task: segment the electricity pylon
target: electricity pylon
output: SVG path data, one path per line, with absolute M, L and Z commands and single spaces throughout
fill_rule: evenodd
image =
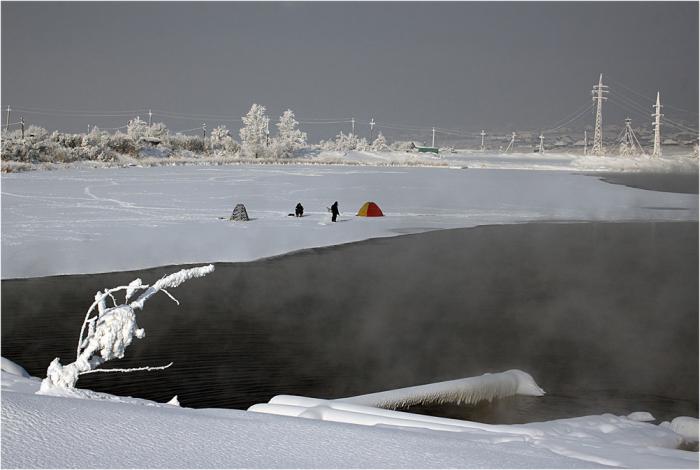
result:
M 652 156 L 654 158 L 660 158 L 662 155 L 660 129 L 661 123 L 660 119 L 664 115 L 659 112 L 663 106 L 660 103 L 660 95 L 657 90 L 657 95 L 656 104 L 652 106 L 655 108 L 655 113 L 651 116 L 655 118 L 653 123 L 654 133 L 654 146 Z
M 512 133 L 511 139 L 505 151 L 505 153 L 508 153 L 512 148 L 514 144 L 516 136 L 516 134 L 517 133 L 513 132 Z
M 602 120 L 602 102 L 608 99 L 604 95 L 609 92 L 607 91 L 608 86 L 603 85 L 602 78 L 602 74 L 601 72 L 598 85 L 594 86 L 592 91 L 593 101 L 596 101 L 596 113 L 592 154 L 598 156 L 604 156 Z
M 631 119 L 626 117 L 625 122 L 625 129 L 622 137 L 620 141 L 619 151 L 621 156 L 629 156 L 637 154 L 642 154 L 644 153 L 642 148 L 631 125 Z

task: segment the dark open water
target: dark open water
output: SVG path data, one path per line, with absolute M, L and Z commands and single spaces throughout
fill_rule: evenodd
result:
M 698 415 L 698 223 L 587 223 L 583 224 L 529 224 L 440 231 L 310 250 L 251 263 L 217 264 L 215 273 L 203 279 L 192 280 L 173 291 L 182 304 L 179 308 L 163 295 L 151 299 L 138 317 L 148 336 L 131 345 L 124 360 L 106 364 L 123 367 L 176 363 L 168 371 L 130 374 L 94 374 L 80 378 L 79 387 L 164 401 L 177 394 L 183 406 L 245 408 L 280 393 L 333 398 L 519 368 L 529 372 L 548 393 L 545 398 L 517 397 L 471 407 L 438 407 L 413 411 L 499 423 L 525 422 L 607 412 L 622 414 L 646 409 L 660 419 Z M 82 318 L 97 289 L 122 285 L 139 276 L 147 283 L 180 267 L 165 267 L 137 272 L 39 278 L 2 281 L 2 355 L 21 364 L 33 375 L 43 376 L 50 361 L 59 355 L 64 363 L 72 360 Z

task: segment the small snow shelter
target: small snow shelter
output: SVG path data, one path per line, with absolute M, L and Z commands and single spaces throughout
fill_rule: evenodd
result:
M 370 202 L 365 202 L 356 215 L 364 217 L 382 217 L 384 214 L 376 203 L 369 201 Z
M 244 205 L 239 203 L 235 207 L 230 217 L 229 221 L 250 221 L 248 216 L 247 211 Z

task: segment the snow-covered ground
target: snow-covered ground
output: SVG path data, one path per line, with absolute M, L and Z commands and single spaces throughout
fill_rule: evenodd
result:
M 246 411 L 217 409 L 194 410 L 171 405 L 101 394 L 90 399 L 37 395 L 40 379 L 23 376 L 21 369 L 3 358 L 2 385 L 2 461 L 5 468 L 351 468 L 591 468 L 604 466 L 644 468 L 698 468 L 698 453 L 676 449 L 685 439 L 669 425 L 656 425 L 638 420 L 649 418 L 644 412 L 627 418 L 608 414 L 520 425 L 492 425 L 422 416 L 333 402 L 306 400 L 308 409 L 304 418 Z M 349 408 L 353 413 L 330 413 L 335 409 Z M 682 422 L 697 427 L 697 421 L 686 417 Z M 687 429 L 675 429 L 686 434 Z
M 2 175 L 2 278 L 117 271 L 184 263 L 247 261 L 307 248 L 430 230 L 533 221 L 579 221 L 698 220 L 698 195 L 654 192 L 605 183 L 594 177 L 562 171 L 547 171 L 351 166 L 234 165 L 220 166 L 136 167 L 23 173 Z M 365 201 L 376 201 L 384 212 L 384 218 L 363 218 L 353 216 Z M 226 221 L 236 203 L 244 203 L 252 220 L 244 223 Z M 341 213 L 340 222 L 333 224 L 326 209 L 337 199 Z M 298 201 L 305 206 L 305 218 L 289 217 Z

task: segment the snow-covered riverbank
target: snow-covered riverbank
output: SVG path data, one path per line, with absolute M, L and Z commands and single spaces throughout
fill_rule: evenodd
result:
M 251 165 L 247 166 L 197 166 L 54 171 L 2 175 L 2 279 L 10 278 L 126 270 L 173 264 L 252 260 L 308 248 L 438 229 L 547 220 L 562 221 L 697 221 L 698 195 L 654 192 L 608 184 L 593 177 L 561 171 L 485 170 L 434 168 L 395 168 L 332 166 Z M 376 201 L 386 217 L 370 219 L 353 216 L 365 201 Z M 244 203 L 252 220 L 244 224 L 226 220 L 237 203 Z M 340 223 L 332 224 L 327 209 L 337 199 L 341 212 Z M 288 216 L 298 201 L 306 207 L 303 219 Z
M 409 428 L 395 420 L 392 425 L 367 426 L 344 422 L 332 422 L 235 410 L 212 409 L 194 410 L 167 404 L 109 396 L 97 400 L 35 395 L 40 383 L 38 379 L 16 375 L 19 371 L 3 360 L 2 383 L 2 460 L 5 467 L 30 468 L 104 468 L 108 467 L 173 468 L 443 468 L 590 468 L 602 466 L 648 468 L 698 468 L 698 453 L 676 449 L 685 439 L 669 427 L 637 421 L 649 417 L 643 413 L 629 417 L 619 417 L 608 414 L 522 425 L 496 426 L 464 422 L 460 427 L 449 430 L 436 430 L 438 418 L 424 428 L 414 422 Z M 688 430 L 675 428 L 680 433 Z

